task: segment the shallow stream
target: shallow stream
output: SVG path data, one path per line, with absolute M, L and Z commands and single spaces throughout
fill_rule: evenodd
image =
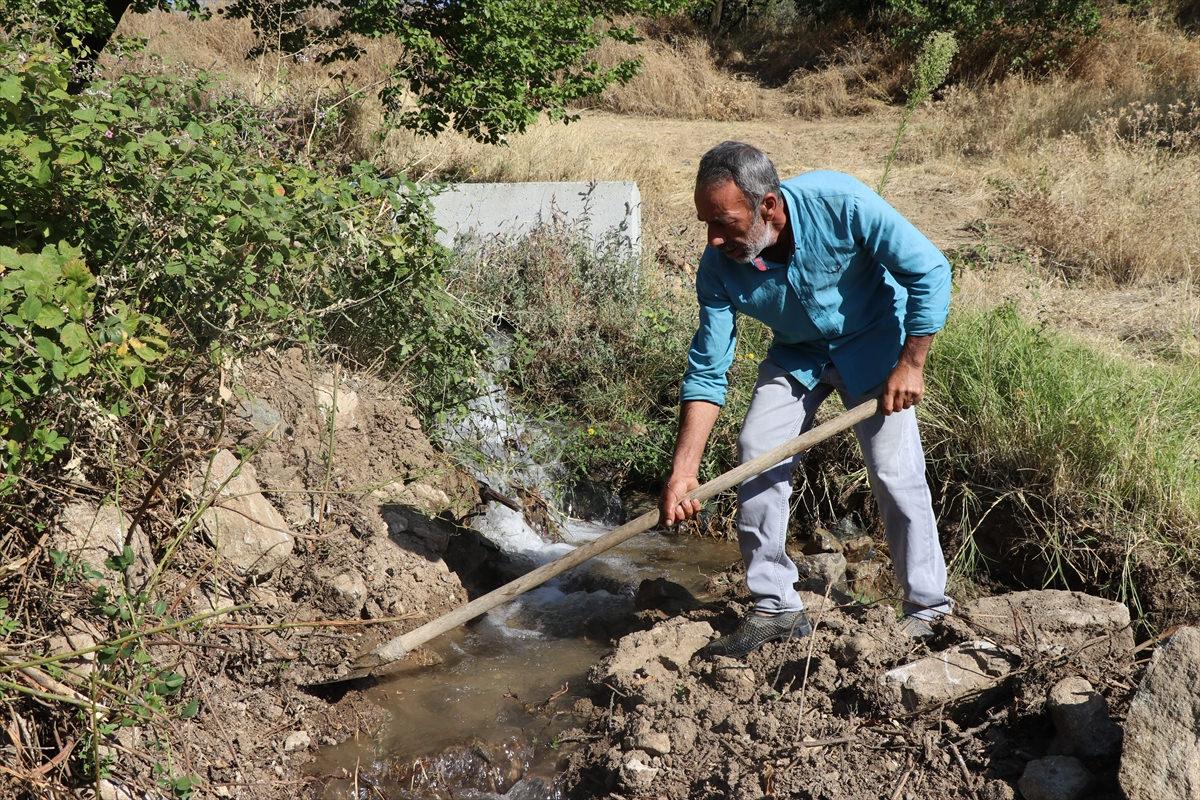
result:
M 314 768 L 318 774 L 350 776 L 327 784 L 322 797 L 336 799 L 424 800 L 434 798 L 494 798 L 500 796 L 533 800 L 558 797 L 553 790 L 557 734 L 574 723 L 568 709 L 583 687 L 586 670 L 607 653 L 611 630 L 634 612 L 634 593 L 642 579 L 665 578 L 702 597 L 708 575 L 724 568 L 739 557 L 732 541 L 646 533 L 492 612 L 466 628 L 446 634 L 428 646 L 444 660 L 441 664 L 411 670 L 367 691 L 370 699 L 392 714 L 385 730 L 322 751 Z M 574 546 L 595 538 L 609 529 L 586 522 L 569 521 L 563 537 Z M 558 555 L 564 547 L 558 543 L 551 554 Z M 546 788 L 532 779 L 543 778 Z

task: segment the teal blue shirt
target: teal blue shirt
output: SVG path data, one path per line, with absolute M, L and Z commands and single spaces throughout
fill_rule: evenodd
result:
M 881 384 L 895 366 L 907 335 L 931 335 L 942 328 L 949 309 L 951 274 L 947 259 L 929 240 L 876 193 L 852 176 L 832 171 L 812 171 L 781 183 L 795 249 L 788 265 L 758 260 L 756 264 L 734 262 L 712 246 L 705 248 L 695 283 L 700 308 L 699 325 L 691 344 L 680 400 L 702 400 L 724 405 L 728 370 L 734 358 L 738 312 L 759 320 L 771 328 L 775 337 L 767 355 L 808 388 L 815 387 L 825 366 L 833 362 L 851 393 L 861 395 Z

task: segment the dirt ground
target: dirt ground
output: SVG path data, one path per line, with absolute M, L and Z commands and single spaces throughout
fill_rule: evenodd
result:
M 727 595 L 679 617 L 651 611 L 643 616 L 648 631 L 620 640 L 613 655 L 592 670 L 590 699 L 576 705 L 587 721 L 561 737 L 574 750 L 565 756 L 567 797 L 742 798 L 780 797 L 831 800 L 944 797 L 968 800 L 1012 800 L 1026 763 L 1047 753 L 1070 751 L 1056 736 L 1046 708 L 1049 689 L 1063 678 L 1087 679 L 1119 719 L 1131 696 L 1132 635 L 1114 628 L 1082 643 L 1047 647 L 1055 634 L 1044 630 L 1038 642 L 982 613 L 954 615 L 936 626 L 937 638 L 921 645 L 899 634 L 890 607 L 845 604 L 811 593 L 804 594 L 815 631 L 810 638 L 765 645 L 745 661 L 690 655 L 714 632 L 728 631 L 743 611 L 745 596 Z M 942 658 L 986 636 L 1000 647 L 978 663 L 981 674 L 993 672 L 987 658 L 1000 657 L 1007 664 L 962 696 L 924 705 L 881 678 L 890 670 L 922 658 Z M 1092 775 L 1089 798 L 1120 798 L 1115 753 L 1082 758 Z M 949 678 L 955 678 L 954 668 L 935 664 Z M 734 586 L 736 575 L 712 585 Z

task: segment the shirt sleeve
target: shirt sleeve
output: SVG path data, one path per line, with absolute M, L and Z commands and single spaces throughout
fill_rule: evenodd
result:
M 698 271 L 696 283 L 699 306 L 699 324 L 690 346 L 680 397 L 681 401 L 702 400 L 721 406 L 725 403 L 727 384 L 727 373 L 733 361 L 736 343 L 736 311 L 720 283 L 711 273 L 711 266 L 705 259 Z
M 936 333 L 944 326 L 949 308 L 951 289 L 951 269 L 946 258 L 935 245 L 879 195 L 865 187 L 856 193 L 852 229 L 855 238 L 908 292 L 905 323 L 906 333 L 921 336 Z

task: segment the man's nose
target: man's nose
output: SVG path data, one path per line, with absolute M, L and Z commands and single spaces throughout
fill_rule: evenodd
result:
M 725 237 L 711 226 L 708 228 L 708 243 L 717 249 L 725 243 Z

